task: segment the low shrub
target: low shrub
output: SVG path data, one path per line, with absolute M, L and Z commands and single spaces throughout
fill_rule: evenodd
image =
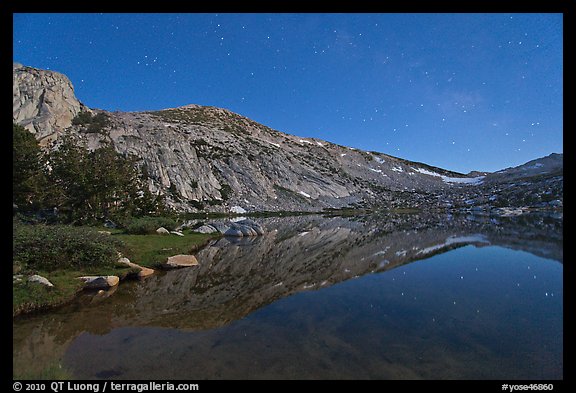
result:
M 60 225 L 33 225 L 23 224 L 15 221 L 13 227 L 13 265 L 19 269 L 26 271 L 35 271 L 39 270 L 48 272 L 60 269 L 86 269 L 106 267 L 113 267 L 118 258 L 116 250 L 122 246 L 122 242 L 108 235 L 99 233 L 93 229 Z
M 125 229 L 126 233 L 131 234 L 138 234 L 142 235 L 149 234 L 154 234 L 159 227 L 163 227 L 168 230 L 174 230 L 177 224 L 173 219 L 165 217 L 143 217 L 141 218 L 134 218 L 127 224 Z

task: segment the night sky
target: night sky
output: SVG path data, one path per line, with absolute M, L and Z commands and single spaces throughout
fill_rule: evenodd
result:
M 62 72 L 72 80 L 78 98 L 89 107 L 125 111 L 155 110 L 194 103 L 226 108 L 278 130 L 304 137 L 316 137 L 347 146 L 376 151 L 465 173 L 472 170 L 495 171 L 563 150 L 562 14 L 14 14 L 14 60 L 25 65 Z

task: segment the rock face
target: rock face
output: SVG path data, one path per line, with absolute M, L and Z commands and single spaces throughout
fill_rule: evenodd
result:
M 54 138 L 65 129 L 71 126 L 72 120 L 81 110 L 89 110 L 75 98 L 73 86 L 69 79 L 62 74 L 51 71 L 40 70 L 22 65 L 17 63 L 13 63 L 13 121 L 25 127 L 35 134 L 37 139 L 45 143 Z
M 327 209 L 351 207 L 420 208 L 465 208 L 475 205 L 499 207 L 504 205 L 517 206 L 563 199 L 562 184 L 562 155 L 549 156 L 550 163 L 536 162 L 524 164 L 535 168 L 509 169 L 491 174 L 474 172 L 466 175 L 376 152 L 367 152 L 315 139 L 285 134 L 225 109 L 195 105 L 145 112 L 106 112 L 111 123 L 98 133 L 87 133 L 79 126 L 71 124 L 71 118 L 80 111 L 88 110 L 74 96 L 71 82 L 62 74 L 14 64 L 14 96 L 13 115 L 14 121 L 31 129 L 39 140 L 55 137 L 65 128 L 74 133 L 92 149 L 99 147 L 103 141 L 111 142 L 118 152 L 134 154 L 147 169 L 150 192 L 163 194 L 170 207 L 182 212 L 214 211 L 239 213 L 255 211 L 320 211 Z M 522 190 L 528 187 L 530 199 Z

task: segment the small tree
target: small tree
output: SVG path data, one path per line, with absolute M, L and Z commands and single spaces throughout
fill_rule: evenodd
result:
M 111 144 L 107 144 L 91 152 L 76 143 L 71 136 L 67 135 L 62 138 L 60 146 L 50 154 L 51 170 L 49 174 L 50 182 L 50 200 L 66 214 L 68 222 L 83 223 L 98 221 L 104 218 L 123 218 L 131 216 L 137 216 L 156 213 L 161 207 L 161 200 L 153 197 L 148 189 L 146 180 L 138 169 L 136 157 L 125 156 L 115 151 Z
M 42 154 L 39 146 L 33 134 L 22 126 L 13 123 L 13 163 L 12 167 L 13 171 L 13 201 L 21 208 L 31 207 L 35 205 L 39 202 L 40 197 L 39 193 L 41 189 L 39 186 L 42 180 Z

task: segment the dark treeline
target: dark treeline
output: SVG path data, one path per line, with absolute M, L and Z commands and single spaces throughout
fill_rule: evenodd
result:
M 57 140 L 55 145 L 45 151 L 40 148 L 33 134 L 23 127 L 13 123 L 13 201 L 18 212 L 40 216 L 47 216 L 56 221 L 80 225 L 96 223 L 108 219 L 120 221 L 133 217 L 166 213 L 161 195 L 153 196 L 148 188 L 146 179 L 135 157 L 123 155 L 115 151 L 110 143 L 91 151 L 76 142 L 72 135 L 67 134 Z

